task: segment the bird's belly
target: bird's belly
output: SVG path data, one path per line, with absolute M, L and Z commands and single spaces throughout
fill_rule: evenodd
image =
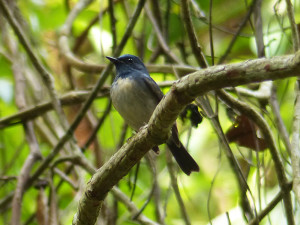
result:
M 150 91 L 143 89 L 146 87 L 140 87 L 138 83 L 136 83 L 133 79 L 129 78 L 124 78 L 119 80 L 112 86 L 111 93 L 111 97 L 113 105 L 123 118 L 134 130 L 138 130 L 141 127 L 147 124 L 157 104 L 156 100 L 154 99 Z

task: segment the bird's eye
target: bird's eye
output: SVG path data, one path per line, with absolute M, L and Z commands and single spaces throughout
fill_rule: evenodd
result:
M 132 63 L 133 61 L 132 57 L 131 59 L 130 57 L 128 60 L 129 63 Z

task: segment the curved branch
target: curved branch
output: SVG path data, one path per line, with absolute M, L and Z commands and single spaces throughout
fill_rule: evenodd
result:
M 159 104 L 155 110 L 147 126 L 144 127 L 134 136 L 106 163 L 95 173 L 89 182 L 80 201 L 80 209 L 75 217 L 83 219 L 86 215 L 91 213 L 95 217 L 92 221 L 96 221 L 97 214 L 106 195 L 119 180 L 126 175 L 133 166 L 153 147 L 162 144 L 167 140 L 169 132 L 177 117 L 187 104 L 191 103 L 196 96 L 202 95 L 209 91 L 222 88 L 244 84 L 252 82 L 256 82 L 286 78 L 290 76 L 299 75 L 300 63 L 300 51 L 297 54 L 293 55 L 268 59 L 258 59 L 235 64 L 211 67 L 207 69 L 198 71 L 183 78 L 173 85 L 171 89 Z M 84 211 L 93 209 L 94 213 Z M 80 224 L 78 220 L 73 224 Z

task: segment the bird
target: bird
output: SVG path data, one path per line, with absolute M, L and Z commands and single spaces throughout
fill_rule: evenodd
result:
M 163 97 L 164 95 L 156 82 L 151 77 L 146 67 L 140 58 L 136 56 L 128 54 L 126 54 L 117 58 L 106 56 L 114 65 L 116 69 L 116 76 L 112 84 L 110 91 L 111 100 L 114 107 L 123 118 L 128 125 L 133 129 L 137 131 L 148 123 L 151 116 L 156 107 Z M 192 172 L 199 172 L 199 166 L 188 152 L 179 139 L 176 121 L 172 127 L 171 134 L 166 143 L 169 149 L 183 172 L 188 175 Z M 157 145 L 153 150 L 158 149 Z

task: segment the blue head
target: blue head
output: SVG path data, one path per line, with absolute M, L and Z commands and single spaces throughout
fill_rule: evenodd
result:
M 116 58 L 107 56 L 106 58 L 110 60 L 115 66 L 117 71 L 117 75 L 122 76 L 122 74 L 126 76 L 126 74 L 134 72 L 141 72 L 148 75 L 148 72 L 145 66 L 139 57 L 133 55 L 127 54 L 126 54 Z

